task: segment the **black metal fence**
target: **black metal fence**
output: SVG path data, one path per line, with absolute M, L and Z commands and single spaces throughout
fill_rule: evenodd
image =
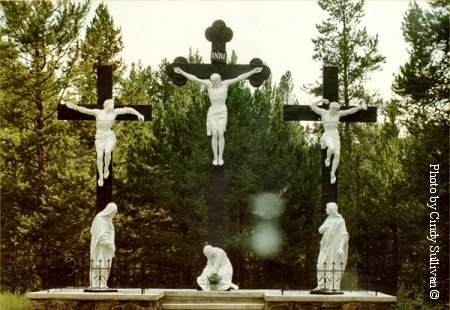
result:
M 339 282 L 341 290 L 352 291 L 383 291 L 383 285 L 379 276 L 348 265 L 344 272 L 342 266 L 338 268 L 333 264 L 317 271 L 314 270 L 313 276 L 307 276 L 304 268 L 261 268 L 249 276 L 235 275 L 234 280 L 241 288 L 254 289 L 278 289 L 287 290 L 314 289 L 320 282 L 323 287 L 333 290 L 337 290 Z M 107 284 L 108 288 L 139 288 L 143 290 L 147 288 L 197 288 L 196 279 L 202 270 L 178 270 L 168 265 L 158 265 L 144 262 L 132 263 L 113 260 L 110 268 L 106 271 L 100 267 L 96 276 L 109 275 Z M 51 264 L 46 271 L 46 281 L 43 289 L 72 287 L 85 288 L 91 286 L 92 270 L 93 263 L 88 261 L 78 261 L 72 258 L 65 258 L 62 264 Z
M 24 256 L 13 255 L 7 260 L 2 261 L 1 271 L 2 279 L 2 288 L 8 290 L 19 291 L 24 287 L 29 290 L 35 290 L 72 287 L 85 288 L 90 287 L 90 262 L 88 257 L 77 258 L 58 253 L 54 255 Z M 150 261 L 134 261 L 113 259 L 107 285 L 112 288 L 197 288 L 196 279 L 204 269 L 205 260 L 200 260 L 194 265 L 187 265 L 182 256 L 162 264 L 160 258 L 158 264 Z M 318 286 L 318 279 L 320 282 L 321 272 L 317 272 L 316 266 L 304 267 L 297 267 L 275 260 L 271 261 L 246 258 L 245 262 L 233 262 L 234 271 L 233 280 L 241 289 L 271 289 L 294 290 L 309 290 Z M 379 291 L 390 293 L 384 272 L 371 271 L 349 264 L 343 273 L 335 266 L 331 266 L 331 272 L 327 265 L 323 269 L 322 276 L 326 277 L 322 282 L 333 283 L 333 277 L 340 276 L 341 290 L 356 291 Z M 14 262 L 6 264 L 5 261 Z
M 99 263 L 100 267 L 96 266 L 96 262 L 84 261 L 77 261 L 72 258 L 66 258 L 64 264 L 60 265 L 48 265 L 47 280 L 44 285 L 44 289 L 54 288 L 75 287 L 91 287 L 102 286 L 100 283 L 107 279 L 107 286 L 113 288 L 148 288 L 152 287 L 167 288 L 190 287 L 194 285 L 196 279 L 190 279 L 186 271 L 177 271 L 166 265 L 158 265 L 142 262 L 135 263 L 121 262 L 113 259 L 110 268 Z

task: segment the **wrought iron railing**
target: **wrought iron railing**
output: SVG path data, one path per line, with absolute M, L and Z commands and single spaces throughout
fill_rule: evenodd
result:
M 91 262 L 78 262 L 71 258 L 66 258 L 63 265 L 50 265 L 48 271 L 48 280 L 45 289 L 70 287 L 87 288 L 103 288 L 107 277 L 107 288 L 138 288 L 143 291 L 147 288 L 196 288 L 195 278 L 201 273 L 201 268 L 197 270 L 176 270 L 174 267 L 141 262 L 135 263 L 120 262 L 115 260 L 106 264 Z M 318 286 L 331 290 L 362 291 L 374 291 L 379 290 L 379 277 L 366 271 L 352 267 L 348 267 L 343 271 L 343 264 L 339 268 L 333 263 L 325 266 L 306 277 L 304 268 L 286 268 L 279 270 L 272 270 L 265 268 L 262 276 L 253 276 L 249 279 L 235 277 L 234 281 L 242 288 L 267 288 L 289 290 L 298 290 L 311 289 Z M 279 281 L 270 281 L 270 278 L 275 278 Z M 110 268 L 104 267 L 110 265 Z
M 345 271 L 345 267 L 342 262 L 338 265 L 334 262 L 328 264 L 325 262 L 322 266 L 318 266 L 317 273 L 317 289 L 321 290 L 338 291 L 341 289 L 341 281 Z
M 386 287 L 385 274 L 373 272 L 349 264 L 343 273 L 336 267 L 327 268 L 317 271 L 316 266 L 304 267 L 297 267 L 276 261 L 252 260 L 248 260 L 243 264 L 234 261 L 234 271 L 233 282 L 243 289 L 309 290 L 317 287 L 318 277 L 324 276 L 323 283 L 333 284 L 333 275 L 341 274 L 341 289 L 348 291 L 380 291 L 390 293 L 389 289 Z M 14 282 L 2 284 L 5 288 L 18 289 L 12 285 L 20 282 L 22 278 L 28 280 L 23 282 L 29 290 L 72 287 L 81 288 L 88 288 L 91 284 L 90 275 L 91 265 L 88 257 L 77 258 L 56 254 L 39 257 L 18 257 L 18 261 L 27 261 L 27 264 L 2 264 L 2 274 L 15 275 Z M 157 263 L 149 261 L 136 261 L 113 259 L 107 283 L 108 287 L 115 288 L 197 288 L 196 279 L 204 267 L 205 260 L 199 260 L 197 265 L 183 264 L 184 260 L 180 257 L 172 258 L 171 263 L 161 263 L 161 258 Z

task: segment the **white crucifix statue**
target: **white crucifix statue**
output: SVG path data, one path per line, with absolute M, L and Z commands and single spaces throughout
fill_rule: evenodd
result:
M 65 103 L 67 107 L 81 113 L 94 116 L 96 121 L 96 128 L 95 143 L 97 158 L 97 166 L 99 178 L 98 179 L 98 185 L 103 187 L 104 179 L 109 178 L 109 167 L 111 160 L 111 154 L 116 144 L 116 137 L 114 132 L 112 129 L 114 122 L 118 115 L 131 114 L 136 115 L 139 121 L 144 121 L 144 116 L 135 109 L 130 107 L 114 108 L 114 99 L 108 99 L 104 101 L 103 109 L 92 108 L 88 108 L 69 103 Z
M 331 163 L 330 183 L 333 184 L 336 182 L 336 171 L 338 167 L 340 158 L 340 150 L 341 146 L 338 128 L 339 121 L 341 117 L 353 114 L 361 110 L 367 110 L 367 105 L 364 104 L 350 108 L 346 110 L 340 110 L 340 104 L 334 101 L 330 103 L 327 99 L 322 99 L 312 103 L 310 107 L 316 114 L 320 115 L 324 131 L 320 139 L 321 148 L 327 150 L 325 161 L 325 166 L 329 167 Z M 329 104 L 328 110 L 318 107 L 319 103 Z
M 254 74 L 262 72 L 263 68 L 259 67 L 255 68 L 232 79 L 223 80 L 219 73 L 212 73 L 209 79 L 201 79 L 194 75 L 183 71 L 180 67 L 175 67 L 174 72 L 182 75 L 189 80 L 196 82 L 202 85 L 206 86 L 211 104 L 208 110 L 206 123 L 207 135 L 211 137 L 211 145 L 214 157 L 213 161 L 213 165 L 224 165 L 223 156 L 225 141 L 224 134 L 226 130 L 227 120 L 227 111 L 226 102 L 229 86 L 236 83 L 247 79 Z

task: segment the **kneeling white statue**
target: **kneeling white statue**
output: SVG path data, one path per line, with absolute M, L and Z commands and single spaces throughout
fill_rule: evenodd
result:
M 320 244 L 320 251 L 317 263 L 317 277 L 318 285 L 314 290 L 339 290 L 342 277 L 346 266 L 348 254 L 348 245 L 349 235 L 346 229 L 345 221 L 339 213 L 337 204 L 333 202 L 326 203 L 326 211 L 328 216 L 319 229 L 319 233 L 323 235 Z
M 106 206 L 104 210 L 98 213 L 93 220 L 90 232 L 91 233 L 90 254 L 90 288 L 97 289 L 107 288 L 107 282 L 110 272 L 113 257 L 115 256 L 115 233 L 112 221 L 113 217 L 117 214 L 117 205 L 111 202 Z
M 232 282 L 233 269 L 231 263 L 224 250 L 220 248 L 207 245 L 203 248 L 203 252 L 207 259 L 207 264 L 200 276 L 197 279 L 197 283 L 202 289 L 206 291 L 215 290 L 219 290 L 223 291 L 231 289 L 238 289 L 238 286 Z

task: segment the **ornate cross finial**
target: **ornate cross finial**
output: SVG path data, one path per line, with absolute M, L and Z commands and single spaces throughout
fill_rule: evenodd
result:
M 213 24 L 206 29 L 205 34 L 206 39 L 212 43 L 211 54 L 211 64 L 189 64 L 188 60 L 184 57 L 177 57 L 172 64 L 167 65 L 167 74 L 177 86 L 182 86 L 186 84 L 187 79 L 184 75 L 175 73 L 174 68 L 178 67 L 188 73 L 194 75 L 200 79 L 210 79 L 211 74 L 218 73 L 223 80 L 232 79 L 249 71 L 256 67 L 262 67 L 263 71 L 257 74 L 251 75 L 248 79 L 251 85 L 258 88 L 270 75 L 270 68 L 265 65 L 260 58 L 252 58 L 249 65 L 233 64 L 227 64 L 226 43 L 230 41 L 233 37 L 233 31 L 221 20 L 215 20 Z
M 205 32 L 205 36 L 208 41 L 212 42 L 211 57 L 211 63 L 226 63 L 227 56 L 226 51 L 226 43 L 230 41 L 233 36 L 233 32 L 230 28 L 226 26 L 225 22 L 221 20 L 217 20 L 213 22 L 212 26 L 208 27 Z

